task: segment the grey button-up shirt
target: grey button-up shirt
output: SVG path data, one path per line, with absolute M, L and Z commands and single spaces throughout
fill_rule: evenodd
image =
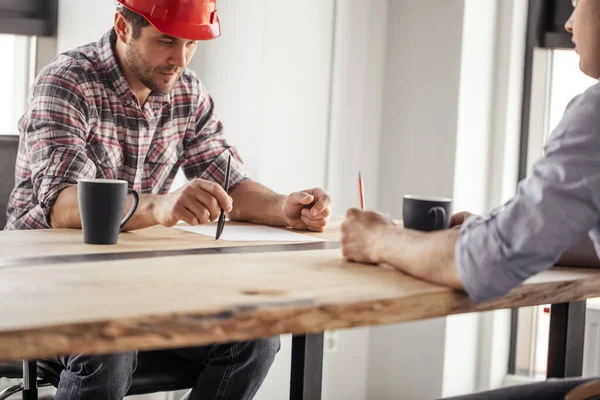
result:
M 486 218 L 471 217 L 462 225 L 456 247 L 455 258 L 459 276 L 468 294 L 473 301 L 483 301 L 504 295 L 528 278 L 551 267 L 563 252 L 579 242 L 589 234 L 598 255 L 600 248 L 600 84 L 597 84 L 570 102 L 561 121 L 544 146 L 544 156 L 534 164 L 532 175 L 520 183 L 516 197 Z

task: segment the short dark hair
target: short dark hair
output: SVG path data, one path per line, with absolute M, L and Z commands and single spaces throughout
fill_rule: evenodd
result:
M 132 31 L 133 29 L 132 35 L 134 40 L 139 38 L 141 34 L 141 29 L 145 27 L 150 25 L 149 21 L 141 15 L 123 6 L 118 6 L 117 11 L 119 11 L 124 17 L 132 26 Z

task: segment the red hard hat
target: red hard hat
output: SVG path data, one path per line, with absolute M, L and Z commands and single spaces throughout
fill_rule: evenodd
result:
M 192 40 L 207 40 L 216 38 L 221 35 L 219 19 L 217 15 L 216 0 L 116 0 L 125 7 L 143 16 L 158 30 L 162 33 L 174 37 Z

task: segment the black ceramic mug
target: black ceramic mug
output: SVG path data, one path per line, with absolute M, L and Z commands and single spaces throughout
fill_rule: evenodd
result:
M 405 228 L 422 231 L 431 231 L 440 230 L 448 228 L 451 216 L 451 210 L 452 202 L 449 198 L 412 195 L 405 195 L 403 199 L 403 220 Z
M 116 244 L 120 231 L 136 210 L 139 200 L 139 195 L 135 190 L 129 189 L 127 181 L 121 180 L 99 179 L 83 179 L 78 181 L 78 199 L 83 232 L 84 243 L 91 244 Z M 128 193 L 133 194 L 133 203 L 126 216 L 122 219 Z

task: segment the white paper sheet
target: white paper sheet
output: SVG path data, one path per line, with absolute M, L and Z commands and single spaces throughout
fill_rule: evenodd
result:
M 225 224 L 223 232 L 219 240 L 242 242 L 257 241 L 280 242 L 320 242 L 325 240 L 311 236 L 295 232 L 261 225 L 239 226 Z M 192 226 L 185 224 L 177 224 L 174 228 L 211 237 L 214 238 L 216 233 L 216 224 L 203 225 L 197 226 Z

